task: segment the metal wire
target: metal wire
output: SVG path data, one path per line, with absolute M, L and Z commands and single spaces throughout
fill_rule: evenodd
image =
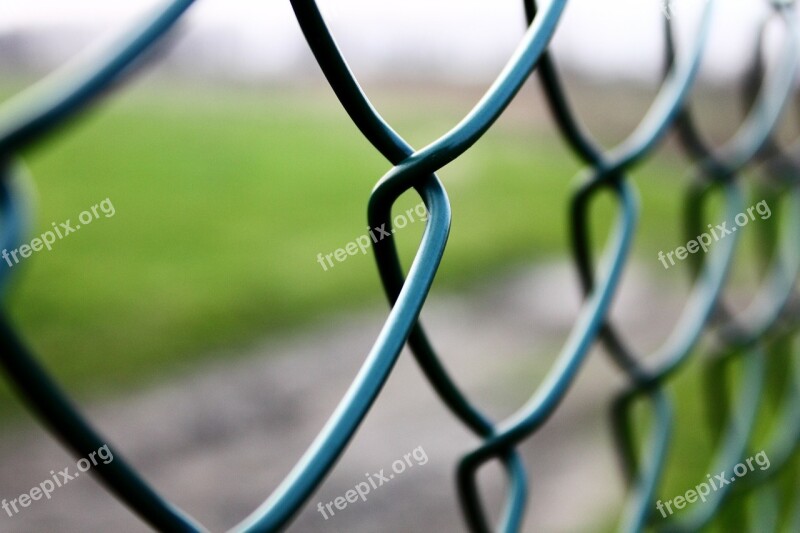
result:
M 800 504 L 784 511 L 774 503 L 774 477 L 795 457 L 800 441 L 800 362 L 794 342 L 798 328 L 796 283 L 800 270 L 800 161 L 776 142 L 773 135 L 794 87 L 800 42 L 793 2 L 772 2 L 772 16 L 763 24 L 743 92 L 750 111 L 730 141 L 715 150 L 703 139 L 687 105 L 707 43 L 715 0 L 704 0 L 699 29 L 686 51 L 676 50 L 671 20 L 665 20 L 666 70 L 661 89 L 640 124 L 616 148 L 606 149 L 587 132 L 574 113 L 548 46 L 568 1 L 551 0 L 540 11 L 532 0 L 523 0 L 529 28 L 503 70 L 470 112 L 451 131 L 416 151 L 380 116 L 354 76 L 313 0 L 290 0 L 300 27 L 329 84 L 356 126 L 393 167 L 374 186 L 367 209 L 369 226 L 391 225 L 391 207 L 402 194 L 414 188 L 431 213 L 414 261 L 405 273 L 392 235 L 374 245 L 378 270 L 392 311 L 347 392 L 305 454 L 267 500 L 231 531 L 276 531 L 286 528 L 336 463 L 382 389 L 404 345 L 408 343 L 426 378 L 450 411 L 482 441 L 479 447 L 464 456 L 457 468 L 458 493 L 468 528 L 474 531 L 491 530 L 477 487 L 477 471 L 489 461 L 499 460 L 509 477 L 505 508 L 496 529 L 511 532 L 521 529 L 528 492 L 525 467 L 516 447 L 543 426 L 563 401 L 594 344 L 601 343 L 630 383 L 613 404 L 611 419 L 629 488 L 629 501 L 619 529 L 639 532 L 649 526 L 670 531 L 695 531 L 710 523 L 731 500 L 756 494 L 756 524 L 777 526 L 781 513 L 800 525 Z M 585 166 L 570 203 L 572 252 L 584 295 L 581 311 L 553 367 L 526 404 L 503 421 L 493 421 L 483 414 L 450 376 L 418 319 L 446 248 L 451 216 L 445 185 L 434 173 L 466 152 L 494 124 L 534 71 L 539 76 L 553 117 L 568 145 Z M 714 195 L 721 195 L 726 217 L 730 220 L 744 208 L 742 170 L 758 164 L 769 178 L 763 189 L 788 207 L 787 223 L 764 229 L 763 282 L 750 307 L 735 315 L 722 299 L 739 241 L 734 233 L 706 255 L 692 256 L 693 288 L 673 332 L 659 349 L 648 355 L 635 353 L 608 314 L 630 256 L 638 215 L 636 187 L 628 175 L 653 152 L 673 128 L 694 168 L 685 199 L 685 229 L 690 238 L 702 232 L 704 207 Z M 29 209 L 23 189 L 13 176 L 22 173 L 16 154 L 63 125 L 66 120 L 94 101 L 182 17 L 192 0 L 169 1 L 102 54 L 57 73 L 0 107 L 0 240 L 10 249 L 22 241 Z M 654 520 L 654 507 L 671 444 L 675 412 L 668 384 L 700 351 L 705 351 L 704 365 L 709 405 L 717 409 L 711 425 L 718 436 L 712 471 L 730 469 L 751 450 L 768 368 L 789 377 L 768 442 L 773 468 L 752 475 L 732 489 L 726 487 L 678 519 Z M 0 320 L 0 362 L 12 384 L 37 417 L 75 454 L 83 457 L 107 443 L 36 360 L 4 316 Z M 110 490 L 153 528 L 164 531 L 204 531 L 203 527 L 158 495 L 114 449 L 115 460 L 92 469 Z M 591 201 L 607 190 L 617 201 L 617 222 L 601 259 L 596 266 L 589 233 Z M 786 35 L 778 66 L 768 72 L 762 59 L 763 28 L 772 20 L 784 25 Z M 636 402 L 645 402 L 650 408 L 650 427 L 642 440 L 631 411 Z M 743 367 L 736 387 L 721 387 L 725 375 L 735 364 Z M 7 285 L 10 271 L 0 271 L 0 291 Z M 714 338 L 713 347 L 702 350 L 703 335 Z

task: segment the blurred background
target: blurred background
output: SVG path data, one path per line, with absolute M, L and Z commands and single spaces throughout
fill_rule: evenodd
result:
M 215 532 L 234 525 L 269 495 L 329 416 L 375 340 L 388 309 L 370 251 L 323 270 L 318 259 L 366 233 L 366 206 L 372 186 L 391 167 L 363 138 L 334 98 L 304 40 L 287 1 L 202 0 L 126 81 L 80 118 L 21 155 L 35 182 L 36 219 L 31 237 L 109 197 L 117 212 L 17 265 L 6 308 L 30 345 L 116 445 L 165 494 Z M 579 284 L 570 260 L 568 207 L 580 165 L 558 135 L 534 76 L 497 124 L 471 150 L 440 172 L 453 206 L 453 224 L 446 254 L 422 317 L 447 366 L 472 398 L 498 419 L 512 413 L 536 390 L 558 353 L 580 309 Z M 496 77 L 525 31 L 522 2 L 320 0 L 319 4 L 353 70 L 382 115 L 417 149 L 437 139 L 464 116 Z M 453 477 L 455 463 L 478 442 L 445 410 L 405 351 L 395 373 L 340 463 L 293 526 L 295 531 L 461 531 Z M 529 466 L 530 487 L 527 531 L 607 531 L 618 521 L 625 492 L 608 425 L 609 402 L 626 381 L 596 348 L 563 406 L 548 424 L 521 447 Z M 663 62 L 663 5 L 657 0 L 570 1 L 551 48 L 579 114 L 597 137 L 611 147 L 633 130 L 659 89 Z M 690 288 L 688 263 L 665 270 L 655 255 L 686 243 L 680 225 L 690 162 L 671 138 L 632 176 L 642 200 L 636 248 L 613 314 L 643 354 L 660 344 L 673 327 Z M 133 0 L 127 2 L 34 0 L 0 4 L 0 93 L 7 102 L 55 69 L 93 53 L 160 2 Z M 720 1 L 692 106 L 707 137 L 719 143 L 731 136 L 742 119 L 741 80 L 752 55 L 767 1 Z M 74 462 L 28 415 L 6 384 L 0 384 L 0 498 L 13 498 Z M 81 479 L 13 517 L 0 516 L 1 531 L 144 531 L 148 529 L 90 479 Z M 698 363 L 676 379 L 677 435 L 662 493 L 667 500 L 707 478 L 712 435 L 694 422 L 702 413 Z M 326 521 L 315 509 L 420 445 L 430 460 Z M 735 268 L 730 298 L 746 303 L 757 279 L 750 230 Z M 684 50 L 696 34 L 698 2 L 674 0 L 671 14 Z M 420 220 L 397 232 L 406 264 L 410 263 L 424 226 Z M 605 241 L 615 206 L 606 198 L 594 209 L 597 247 Z M 502 476 L 490 468 L 481 484 L 496 514 L 502 501 Z M 796 136 L 795 108 L 790 108 L 779 133 L 788 146 Z M 420 201 L 410 194 L 396 206 L 399 214 Z M 768 51 L 782 38 L 774 31 Z

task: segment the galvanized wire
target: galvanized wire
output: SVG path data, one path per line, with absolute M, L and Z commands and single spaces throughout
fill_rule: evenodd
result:
M 414 188 L 424 201 L 430 215 L 412 266 L 404 273 L 392 235 L 374 245 L 378 270 L 392 311 L 348 391 L 304 455 L 269 498 L 233 531 L 275 531 L 286 528 L 336 463 L 385 384 L 403 347 L 407 342 L 427 379 L 451 412 L 481 440 L 481 445 L 462 459 L 457 470 L 459 495 L 468 528 L 476 532 L 493 530 L 479 496 L 477 473 L 484 464 L 497 459 L 509 476 L 505 509 L 495 529 L 511 532 L 521 530 L 527 498 L 526 467 L 516 447 L 543 426 L 563 401 L 593 346 L 600 342 L 630 383 L 614 402 L 611 419 L 629 488 L 629 502 L 619 529 L 639 532 L 650 525 L 660 530 L 695 531 L 710 523 L 731 500 L 755 494 L 758 527 L 778 524 L 781 513 L 800 525 L 800 504 L 785 512 L 772 502 L 775 476 L 795 458 L 800 440 L 800 362 L 795 344 L 798 323 L 796 283 L 800 268 L 800 161 L 776 142 L 774 132 L 793 90 L 798 63 L 800 35 L 792 2 L 772 2 L 772 18 L 787 30 L 778 66 L 767 72 L 758 43 L 743 91 L 750 111 L 731 140 L 717 150 L 704 141 L 687 105 L 708 40 L 715 0 L 704 0 L 699 29 L 686 50 L 677 50 L 670 20 L 665 20 L 666 70 L 661 89 L 639 126 L 616 148 L 606 149 L 587 132 L 574 113 L 548 47 L 568 1 L 552 0 L 540 11 L 532 0 L 524 0 L 529 27 L 513 55 L 486 93 L 454 128 L 424 147 L 415 151 L 382 117 L 359 86 L 314 0 L 290 0 L 306 40 L 336 96 L 361 132 L 392 166 L 372 190 L 367 211 L 370 227 L 392 226 L 391 207 L 402 194 Z M 418 319 L 446 249 L 451 213 L 445 186 L 435 173 L 467 151 L 494 124 L 533 72 L 538 74 L 555 121 L 566 142 L 585 167 L 571 201 L 571 247 L 584 295 L 580 315 L 547 377 L 518 411 L 501 421 L 489 420 L 450 376 Z M 636 188 L 629 174 L 655 151 L 671 128 L 675 130 L 694 169 L 685 199 L 685 229 L 690 239 L 704 230 L 703 208 L 716 193 L 720 195 L 729 221 L 744 208 L 742 170 L 758 165 L 769 178 L 763 189 L 790 210 L 785 223 L 764 229 L 763 282 L 750 307 L 736 315 L 722 300 L 739 241 L 734 233 L 704 257 L 693 255 L 693 288 L 672 334 L 654 354 L 638 354 L 624 339 L 609 314 L 631 252 L 638 216 Z M 167 2 L 98 58 L 64 69 L 0 107 L 0 239 L 8 249 L 22 241 L 28 209 L 24 189 L 13 176 L 23 173 L 17 154 L 57 128 L 95 99 L 116 80 L 183 15 L 192 0 Z M 653 515 L 676 420 L 668 382 L 703 351 L 709 406 L 716 407 L 713 429 L 719 437 L 712 470 L 729 470 L 752 449 L 768 367 L 788 377 L 768 444 L 774 468 L 713 494 L 711 500 L 676 519 L 661 520 Z M 4 318 L 0 322 L 0 361 L 14 387 L 41 421 L 79 457 L 108 443 L 80 413 Z M 204 531 L 203 527 L 166 501 L 114 450 L 115 461 L 94 468 L 104 485 L 151 526 L 161 531 Z M 606 190 L 618 203 L 616 224 L 601 260 L 596 265 L 589 235 L 591 201 Z M 637 400 L 650 405 L 650 429 L 642 439 L 630 411 Z M 743 368 L 736 387 L 721 387 L 726 372 L 737 363 Z M 10 271 L 0 271 L 0 291 L 7 285 Z M 700 342 L 704 336 L 715 339 L 710 349 Z M 734 511 L 719 520 L 738 520 Z

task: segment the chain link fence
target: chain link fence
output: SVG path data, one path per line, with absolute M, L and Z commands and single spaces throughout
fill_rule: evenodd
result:
M 714 15 L 714 0 L 704 0 L 700 26 L 686 49 L 677 49 L 671 16 L 663 20 L 667 54 L 662 85 L 647 114 L 633 132 L 614 149 L 605 149 L 586 131 L 573 111 L 549 48 L 567 0 L 552 0 L 542 6 L 525 0 L 528 29 L 506 66 L 474 108 L 448 132 L 423 148 L 414 149 L 378 114 L 351 71 L 314 0 L 290 0 L 301 28 L 328 82 L 355 125 L 391 166 L 372 191 L 367 210 L 369 227 L 392 227 L 391 208 L 402 194 L 414 188 L 430 214 L 412 265 L 404 272 L 391 234 L 372 247 L 391 312 L 350 388 L 304 455 L 271 496 L 234 531 L 274 531 L 286 528 L 338 460 L 381 391 L 403 347 L 408 344 L 430 384 L 454 415 L 479 438 L 482 444 L 462 458 L 456 473 L 460 501 L 468 527 L 474 531 L 518 531 L 522 527 L 528 481 L 517 446 L 532 436 L 558 408 L 594 345 L 601 343 L 629 384 L 612 405 L 612 423 L 629 490 L 629 502 L 620 528 L 626 531 L 658 530 L 697 531 L 717 520 L 728 530 L 744 529 L 747 519 L 758 530 L 782 516 L 790 528 L 800 525 L 800 509 L 796 494 L 776 508 L 774 478 L 794 459 L 800 437 L 800 369 L 792 344 L 797 330 L 795 286 L 800 266 L 800 161 L 777 143 L 774 133 L 795 88 L 800 40 L 793 2 L 772 1 L 771 15 L 760 26 L 779 25 L 784 29 L 777 63 L 767 66 L 763 60 L 764 32 L 756 45 L 742 91 L 747 116 L 726 144 L 714 148 L 701 134 L 688 106 Z M 446 188 L 435 172 L 461 156 L 490 129 L 532 74 L 537 74 L 564 141 L 584 167 L 569 206 L 572 251 L 584 296 L 581 312 L 546 379 L 519 410 L 500 422 L 486 417 L 451 378 L 418 319 L 446 248 L 451 216 Z M 630 175 L 674 129 L 693 170 L 684 197 L 684 230 L 689 242 L 713 229 L 704 216 L 711 202 L 721 204 L 728 222 L 746 210 L 743 170 L 757 165 L 770 178 L 757 184 L 760 194 L 788 213 L 784 224 L 762 225 L 762 283 L 749 308 L 735 313 L 722 297 L 740 240 L 732 231 L 706 254 L 690 253 L 692 290 L 670 337 L 653 353 L 640 353 L 627 342 L 608 312 L 630 259 L 638 216 L 636 185 Z M 27 218 L 23 168 L 16 154 L 61 126 L 132 69 L 138 59 L 181 18 L 193 1 L 174 0 L 110 46 L 103 58 L 55 74 L 0 107 L 0 190 L 3 248 L 15 248 L 24 240 Z M 703 503 L 673 517 L 657 511 L 663 504 L 659 490 L 673 440 L 674 404 L 669 385 L 692 358 L 700 358 L 708 384 L 706 402 L 717 410 L 713 429 L 720 438 L 709 472 L 730 471 L 757 452 L 754 445 L 770 360 L 785 378 L 780 405 L 764 449 L 769 450 L 771 469 L 753 472 L 735 486 L 724 482 L 703 496 Z M 79 458 L 107 445 L 102 435 L 84 418 L 4 318 L 0 323 L 0 358 L 9 380 L 42 422 Z M 203 527 L 157 494 L 114 448 L 114 461 L 92 468 L 109 490 L 153 528 L 164 531 L 204 531 Z M 491 524 L 479 494 L 478 471 L 494 460 L 502 464 L 507 476 L 506 502 L 498 524 Z M 616 221 L 602 255 L 597 259 L 590 236 L 591 203 L 600 194 L 612 194 L 617 206 Z M 753 495 L 756 503 L 751 514 L 721 513 L 728 502 Z M 726 374 L 737 374 L 736 386 L 724 386 Z M 10 270 L 0 270 L 2 288 L 8 285 Z M 637 406 L 645 406 L 647 420 L 634 416 Z

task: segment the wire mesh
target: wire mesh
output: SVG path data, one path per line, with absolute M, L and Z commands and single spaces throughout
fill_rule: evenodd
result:
M 378 271 L 392 311 L 345 396 L 295 467 L 262 505 L 232 530 L 239 531 L 274 531 L 286 528 L 333 467 L 381 391 L 405 343 L 442 401 L 482 444 L 462 458 L 457 470 L 459 496 L 467 525 L 472 531 L 518 531 L 522 526 L 528 488 L 525 467 L 516 447 L 542 427 L 567 395 L 591 348 L 600 342 L 629 382 L 613 404 L 612 424 L 629 489 L 629 499 L 620 530 L 697 531 L 712 522 L 728 502 L 743 495 L 756 494 L 758 524 L 766 524 L 775 514 L 771 481 L 794 456 L 800 441 L 800 364 L 791 348 L 797 324 L 795 286 L 800 266 L 800 163 L 778 145 L 773 134 L 794 89 L 800 41 L 793 2 L 772 1 L 769 22 L 784 26 L 785 36 L 778 65 L 768 70 L 762 59 L 763 38 L 754 48 L 743 99 L 749 110 L 739 129 L 723 147 L 713 149 L 701 134 L 687 104 L 706 46 L 715 0 L 704 0 L 700 26 L 686 50 L 677 50 L 671 17 L 665 17 L 666 66 L 660 90 L 640 124 L 616 148 L 605 150 L 586 130 L 573 111 L 549 48 L 567 1 L 552 0 L 539 9 L 532 0 L 524 0 L 529 28 L 505 67 L 471 111 L 449 131 L 420 150 L 410 146 L 375 109 L 352 73 L 314 0 L 290 0 L 298 22 L 328 82 L 355 125 L 392 166 L 373 188 L 367 210 L 370 227 L 392 226 L 391 208 L 400 195 L 414 188 L 430 213 L 419 248 L 407 273 L 403 269 L 391 234 L 374 246 Z M 446 248 L 451 216 L 446 188 L 435 172 L 464 154 L 496 121 L 535 71 L 562 136 L 584 167 L 570 203 L 571 247 L 584 295 L 580 314 L 546 379 L 517 412 L 499 422 L 486 417 L 451 378 L 418 319 Z M 685 197 L 684 229 L 690 238 L 704 230 L 703 211 L 717 195 L 729 219 L 744 209 L 742 170 L 759 164 L 768 172 L 765 194 L 787 203 L 788 223 L 764 230 L 763 282 L 751 306 L 737 315 L 722 298 L 740 240 L 733 234 L 708 254 L 692 255 L 692 290 L 670 337 L 652 354 L 635 353 L 608 313 L 629 260 L 638 217 L 637 195 L 631 172 L 652 154 L 671 130 L 676 131 L 693 173 Z M 16 154 L 63 125 L 71 117 L 92 103 L 182 17 L 192 0 L 171 1 L 113 44 L 102 58 L 58 72 L 0 107 L 0 207 L 3 245 L 12 248 L 25 234 L 26 197 L 15 176 L 25 172 Z M 709 501 L 676 519 L 654 520 L 654 508 L 673 437 L 674 407 L 668 383 L 703 350 L 709 404 L 723 405 L 715 430 L 720 436 L 711 471 L 728 470 L 745 458 L 753 443 L 768 361 L 776 363 L 788 382 L 769 442 L 774 468 L 714 492 Z M 106 443 L 31 353 L 5 317 L 0 322 L 0 359 L 10 381 L 35 414 L 75 455 L 86 456 Z M 165 531 L 204 531 L 203 527 L 164 499 L 114 450 L 115 460 L 94 470 L 110 491 L 153 528 Z M 507 475 L 506 503 L 499 524 L 491 525 L 479 495 L 477 472 L 490 461 L 500 461 Z M 612 193 L 617 205 L 617 220 L 600 261 L 595 261 L 589 234 L 592 200 L 604 192 Z M 737 361 L 743 368 L 736 387 L 720 388 L 721 379 Z M 637 401 L 649 406 L 650 425 L 640 429 L 632 412 Z M 788 501 L 789 511 L 800 524 L 800 505 Z M 712 337 L 713 348 L 700 350 L 702 337 Z M 7 286 L 9 271 L 0 271 L 0 288 Z

